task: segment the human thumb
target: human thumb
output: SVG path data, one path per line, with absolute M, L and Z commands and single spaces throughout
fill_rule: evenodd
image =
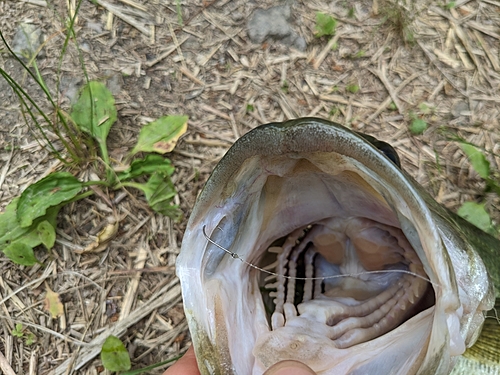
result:
M 285 360 L 275 364 L 268 369 L 263 375 L 316 375 L 316 373 L 309 367 L 301 362 L 293 360 Z

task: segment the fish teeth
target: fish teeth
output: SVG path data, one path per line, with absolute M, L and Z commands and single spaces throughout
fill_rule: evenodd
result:
M 283 247 L 273 246 L 274 247 L 269 247 L 267 251 L 271 253 L 281 254 L 283 251 Z
M 277 259 L 276 261 L 266 266 L 262 267 L 263 270 L 273 270 L 277 267 L 279 263 Z
M 413 305 L 415 302 L 415 297 L 416 297 L 413 293 L 409 293 L 407 299 L 410 303 L 411 304 Z
M 426 283 L 422 283 L 422 281 L 420 280 L 415 280 L 417 281 L 412 284 L 412 291 L 414 296 L 418 298 L 420 297 L 423 291 L 426 286 Z
M 272 330 L 283 327 L 285 324 L 285 319 L 283 314 L 282 313 L 274 312 L 271 317 L 271 324 Z
M 266 285 L 264 287 L 267 289 L 277 289 L 277 288 L 279 285 L 279 283 L 277 282 L 273 283 L 264 284 Z
M 285 320 L 290 320 L 295 317 L 297 316 L 297 312 L 296 308 L 293 303 L 286 303 L 285 302 L 284 307 Z
M 273 274 L 271 275 L 270 275 L 264 278 L 265 283 L 266 282 L 270 281 L 275 280 L 277 279 L 277 275 Z

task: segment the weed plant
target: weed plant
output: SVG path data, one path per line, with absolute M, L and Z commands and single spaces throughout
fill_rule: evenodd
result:
M 67 112 L 60 107 L 58 98 L 53 97 L 37 66 L 36 58 L 40 48 L 17 57 L 0 31 L 0 37 L 10 58 L 17 60 L 30 79 L 38 85 L 49 104 L 52 113 L 43 110 L 41 104 L 32 98 L 20 83 L 0 67 L 0 76 L 5 79 L 19 99 L 22 115 L 33 136 L 54 157 L 62 162 L 63 168 L 27 187 L 20 196 L 13 199 L 0 216 L 0 251 L 15 263 L 28 266 L 38 262 L 33 249 L 41 244 L 49 250 L 54 246 L 56 236 L 57 214 L 64 205 L 80 200 L 95 193 L 126 188 L 138 189 L 143 192 L 148 203 L 153 210 L 177 220 L 181 219 L 181 212 L 172 202 L 177 192 L 170 178 L 175 169 L 169 160 L 161 155 L 173 150 L 178 139 L 187 129 L 187 116 L 165 116 L 142 127 L 137 143 L 126 159 L 130 166 L 124 171 L 114 170 L 108 153 L 107 140 L 110 129 L 118 118 L 113 96 L 103 83 L 89 80 L 77 42 L 73 26 L 81 4 L 79 0 L 73 16 L 67 21 L 67 31 L 59 59 L 58 76 L 61 70 L 62 61 L 71 41 L 75 45 L 86 82 L 77 100 Z M 89 168 L 99 177 L 95 180 L 83 181 L 76 177 Z M 62 147 L 58 147 L 49 137 L 49 133 L 55 134 Z M 102 242 L 109 241 L 110 228 L 104 228 L 108 236 L 98 236 Z M 59 93 L 59 79 L 54 91 Z

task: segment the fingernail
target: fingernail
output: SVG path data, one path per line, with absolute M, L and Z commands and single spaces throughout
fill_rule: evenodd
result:
M 277 363 L 270 367 L 263 375 L 316 375 L 316 373 L 309 367 L 301 362 L 293 360 L 286 360 Z

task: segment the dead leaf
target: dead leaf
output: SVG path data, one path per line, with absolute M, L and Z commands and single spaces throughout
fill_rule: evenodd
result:
M 81 250 L 77 250 L 74 252 L 80 254 L 91 253 L 98 253 L 103 251 L 107 248 L 107 244 L 115 237 L 118 231 L 119 225 L 119 221 L 112 217 L 112 218 L 108 219 L 109 223 L 106 226 L 98 235 L 96 241 L 88 245 L 85 249 Z
M 168 153 L 166 152 L 171 152 L 174 148 L 176 144 L 177 140 L 176 138 L 174 141 L 164 142 L 166 141 L 160 141 L 153 144 L 153 147 L 155 151 L 161 154 Z
M 64 307 L 59 298 L 59 294 L 51 290 L 47 283 L 45 283 L 46 289 L 46 295 L 44 301 L 44 309 L 50 313 L 51 317 L 55 319 L 63 315 L 64 311 Z

